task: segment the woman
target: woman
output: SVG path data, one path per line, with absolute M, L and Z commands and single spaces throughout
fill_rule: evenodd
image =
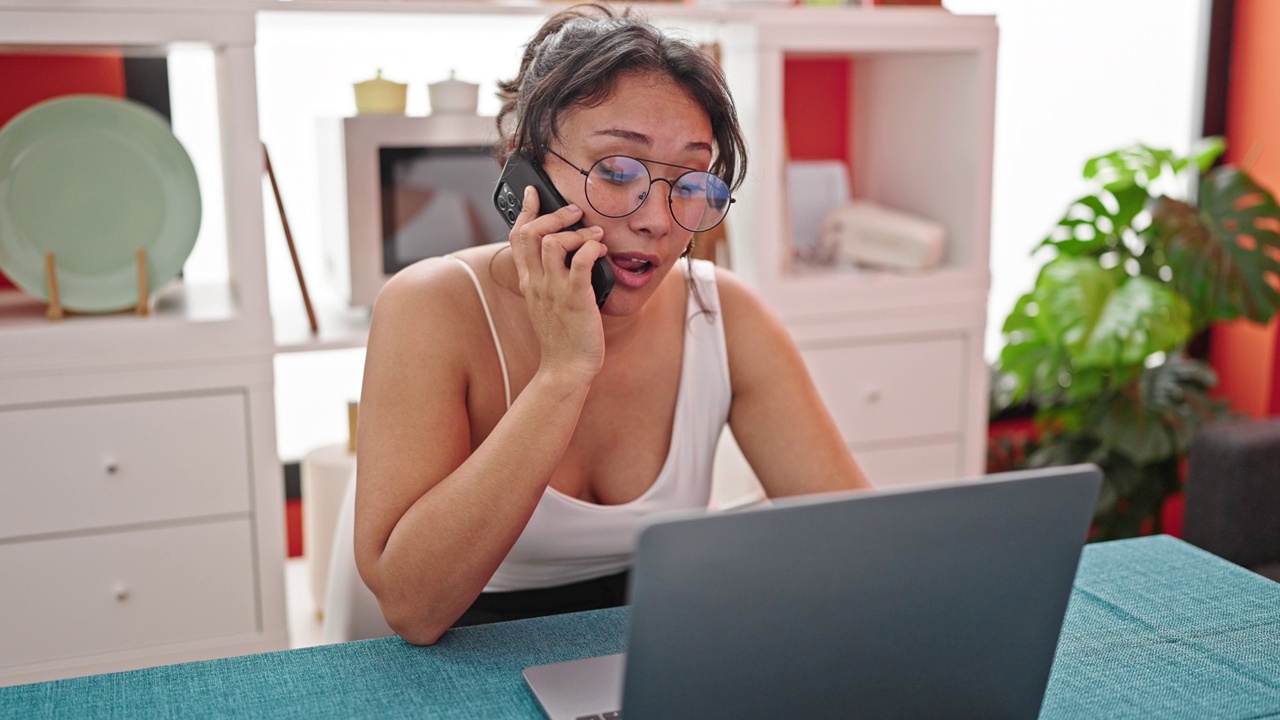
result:
M 769 497 L 866 486 L 783 327 L 739 279 L 705 262 L 684 262 L 695 231 L 719 222 L 730 207 L 723 195 L 744 178 L 745 148 L 723 76 L 695 46 L 668 38 L 647 24 L 597 6 L 578 6 L 551 18 L 528 45 L 517 78 L 503 86 L 505 103 L 498 125 L 513 125 L 503 152 L 531 151 L 570 206 L 540 217 L 537 194 L 526 193 L 508 241 L 418 263 L 392 278 L 378 298 L 370 332 L 363 390 L 356 524 L 356 565 L 391 627 L 411 644 L 431 644 L 452 625 L 620 604 L 639 519 L 658 510 L 707 506 L 715 442 L 726 420 Z M 611 264 L 618 281 L 599 310 L 590 285 L 591 264 L 601 257 Z M 616 186 L 623 181 L 639 184 L 618 208 Z

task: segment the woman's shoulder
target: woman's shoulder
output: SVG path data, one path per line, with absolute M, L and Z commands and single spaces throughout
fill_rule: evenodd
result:
M 498 248 L 491 246 L 480 246 L 462 251 L 453 255 L 428 258 L 417 262 L 403 269 L 390 278 L 378 294 L 373 310 L 371 332 L 402 334 L 422 338 L 430 337 L 438 343 L 453 332 L 462 340 L 469 336 L 477 322 L 486 326 L 476 283 L 488 277 L 487 266 Z M 430 335 L 421 331 L 431 328 Z
M 426 258 L 404 268 L 391 277 L 380 291 L 374 306 L 374 314 L 391 312 L 397 314 L 401 310 L 413 308 L 419 311 L 427 311 L 431 308 L 457 310 L 460 302 L 469 306 L 468 297 L 477 295 L 476 283 L 486 276 L 485 268 L 497 250 L 497 246 L 487 245 L 464 249 L 451 255 Z

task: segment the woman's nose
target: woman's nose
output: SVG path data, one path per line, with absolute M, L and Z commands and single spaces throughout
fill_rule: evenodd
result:
M 669 198 L 671 190 L 670 183 L 663 179 L 657 179 L 652 182 L 648 191 L 642 195 L 642 204 L 635 212 L 631 214 L 633 230 L 657 236 L 664 235 L 669 232 L 674 221 L 669 208 Z M 657 188 L 666 185 L 666 193 L 659 192 Z

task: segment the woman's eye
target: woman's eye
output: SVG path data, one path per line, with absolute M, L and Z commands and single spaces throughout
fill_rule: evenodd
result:
M 696 197 L 705 194 L 705 187 L 685 183 L 681 183 L 676 186 L 676 192 L 679 197 L 685 198 Z
M 636 173 L 620 169 L 605 168 L 601 172 L 602 179 L 616 183 L 626 183 L 634 181 L 638 177 Z
M 644 169 L 636 163 L 610 159 L 606 159 L 597 163 L 592 174 L 605 182 L 616 184 L 629 184 L 641 179 Z

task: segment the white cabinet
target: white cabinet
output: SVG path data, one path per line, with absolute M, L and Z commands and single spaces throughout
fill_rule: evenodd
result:
M 86 363 L 78 372 L 0 373 L 0 519 L 0 610 L 0 685 L 287 648 L 283 583 L 283 484 L 275 451 L 271 364 L 264 360 L 226 358 L 207 364 L 179 363 L 149 367 L 104 367 Z
M 23 608 L 22 615 L 9 617 L 0 633 L 0 673 L 14 673 L 16 679 L 30 679 L 32 666 L 51 669 L 67 666 L 69 660 L 97 665 L 108 658 L 138 658 L 141 651 L 152 657 L 194 647 L 205 651 L 225 643 L 248 646 L 261 632 L 253 566 L 253 532 L 248 514 L 235 518 L 115 531 L 86 536 L 63 536 L 0 546 L 0 573 L 11 580 L 0 586 L 0 608 Z
M 843 436 L 851 444 L 869 444 L 911 437 L 954 436 L 961 416 L 963 386 L 964 340 L 958 336 L 926 337 L 921 339 L 856 342 L 829 347 L 811 346 L 801 350 L 816 386 L 828 404 L 835 421 Z
M 258 138 L 254 59 L 255 15 L 250 4 L 127 2 L 123 0 L 0 1 L 0 52 L 40 53 L 117 52 L 126 55 L 163 56 L 176 46 L 202 48 L 211 58 L 209 84 L 218 91 L 216 147 L 225 208 L 227 280 L 204 285 L 177 281 L 155 294 L 151 314 L 71 315 L 59 322 L 46 321 L 42 304 L 18 292 L 0 293 L 0 578 L 0 685 L 287 648 L 283 584 L 283 485 L 275 445 L 272 362 L 274 347 L 267 299 L 262 202 L 262 150 Z
M 792 333 L 844 437 L 874 485 L 895 485 L 981 474 L 985 465 L 987 373 L 982 351 L 986 312 L 997 30 L 993 18 L 956 16 L 934 9 L 785 9 L 753 10 L 750 32 L 741 33 L 726 49 L 725 64 L 750 133 L 752 173 L 729 231 L 735 269 L 749 278 Z M 804 189 L 787 187 L 788 150 L 806 140 L 787 128 L 788 113 L 828 114 L 842 124 L 828 140 L 847 165 L 852 196 L 930 220 L 944 227 L 948 242 L 940 266 L 924 272 L 909 273 L 803 260 L 794 250 L 788 196 Z M 815 61 L 837 70 L 835 84 L 818 90 L 798 66 Z M 727 463 L 731 477 L 716 480 L 743 488 L 753 484 L 742 463 Z
M 249 465 L 247 412 L 245 392 L 232 390 L 210 395 L 115 399 L 76 404 L 0 409 L 0 434 L 6 445 L 6 482 L 0 486 L 0 539 L 228 514 L 247 514 L 251 508 L 250 485 L 244 471 Z M 244 478 L 244 483 L 229 482 L 228 478 Z

